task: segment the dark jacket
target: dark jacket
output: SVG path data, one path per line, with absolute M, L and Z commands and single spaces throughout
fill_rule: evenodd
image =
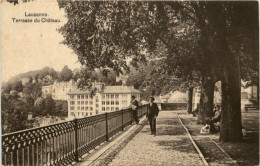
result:
M 134 100 L 130 103 L 132 103 L 132 110 L 136 111 L 138 109 L 139 105 L 137 100 Z M 134 106 L 137 108 L 133 109 L 133 107 Z
M 158 116 L 159 112 L 159 109 L 157 104 L 155 103 L 152 104 L 152 107 L 149 102 L 147 109 L 147 113 L 146 116 L 149 118 L 153 118 L 154 116 Z

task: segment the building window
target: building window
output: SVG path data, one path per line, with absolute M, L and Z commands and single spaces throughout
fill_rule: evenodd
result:
M 123 100 L 122 103 L 122 105 L 127 105 L 127 100 Z
M 102 107 L 102 111 L 105 111 L 105 107 Z
M 85 107 L 85 111 L 88 111 L 88 107 Z
M 102 99 L 105 99 L 105 95 L 102 95 Z
M 74 116 L 75 118 L 75 116 L 74 112 L 70 112 L 70 116 Z
M 127 98 L 127 94 L 122 94 L 122 98 Z
M 111 94 L 111 99 L 114 99 L 114 94 Z
M 106 111 L 110 111 L 110 107 L 106 107 Z
M 81 95 L 81 99 L 84 99 L 84 95 Z
M 111 95 L 107 94 L 106 97 L 106 99 L 109 99 L 109 96 Z
M 96 107 L 99 107 L 99 104 L 96 104 Z
M 80 95 L 77 95 L 77 99 L 80 99 Z
M 81 105 L 84 105 L 84 101 L 81 101 Z
M 111 101 L 111 105 L 114 105 L 114 101 Z
M 89 101 L 89 104 L 92 105 L 93 103 L 93 101 Z
M 118 93 L 117 95 L 116 93 L 115 98 L 118 99 L 119 97 Z
M 105 101 L 102 101 L 102 105 L 105 105 Z
M 90 113 L 90 116 L 92 116 L 92 113 Z
M 87 100 L 89 96 L 87 95 L 85 95 L 85 97 Z
M 84 107 L 81 107 L 81 111 L 84 111 Z
M 119 111 L 119 107 L 115 107 L 116 111 Z
M 70 101 L 70 105 L 75 105 L 75 101 Z
M 78 105 L 77 110 L 80 110 L 80 107 Z
M 114 107 L 111 107 L 111 111 L 114 111 Z
M 88 105 L 88 101 L 85 101 L 85 105 Z
M 98 110 L 96 110 L 96 114 L 98 114 Z
M 96 98 L 96 102 L 99 102 L 99 100 L 97 96 Z
M 74 95 L 70 95 L 70 99 L 74 99 Z
M 75 108 L 76 107 L 72 106 L 71 105 L 70 110 L 74 110 Z
M 106 105 L 109 105 L 111 103 L 108 101 L 106 101 Z
M 88 116 L 88 113 L 86 113 L 86 116 Z
M 119 101 L 115 101 L 115 104 L 118 105 L 119 105 Z
M 90 111 L 93 111 L 93 107 L 90 107 Z
M 80 105 L 80 101 L 77 101 L 77 105 Z

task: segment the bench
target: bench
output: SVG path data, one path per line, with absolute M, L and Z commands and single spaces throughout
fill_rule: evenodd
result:
M 246 113 L 249 109 L 252 110 L 259 110 L 259 106 L 254 104 L 245 104 L 245 109 Z

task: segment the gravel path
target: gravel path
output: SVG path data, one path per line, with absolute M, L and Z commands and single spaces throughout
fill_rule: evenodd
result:
M 163 112 L 160 112 L 159 116 L 157 120 L 157 135 L 154 137 L 153 135 L 149 135 L 150 131 L 150 128 L 148 123 L 144 126 L 140 132 L 129 142 L 127 144 L 114 158 L 108 165 L 111 166 L 137 166 L 150 165 L 158 166 L 156 165 L 169 166 L 198 166 L 203 165 L 203 163 L 199 156 L 188 137 L 185 131 L 180 124 L 176 114 L 174 112 L 167 111 Z

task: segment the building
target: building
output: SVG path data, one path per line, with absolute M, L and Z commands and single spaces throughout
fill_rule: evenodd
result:
M 54 100 L 68 100 L 68 92 L 73 90 L 77 88 L 77 85 L 75 81 L 73 80 L 71 80 L 67 82 L 59 82 L 55 81 L 53 85 L 43 86 L 42 87 L 42 91 L 43 97 L 46 97 L 47 95 L 51 95 Z
M 95 83 L 94 87 L 98 89 L 97 90 L 94 96 L 91 96 L 91 95 L 90 91 L 86 90 L 82 90 L 76 89 L 71 91 L 67 93 L 69 97 L 68 102 L 68 119 L 80 118 L 88 116 L 90 116 L 102 113 L 116 111 L 127 108 L 129 107 L 131 100 L 131 96 L 134 95 L 139 102 L 140 100 L 140 96 L 141 92 L 129 86 L 104 86 L 104 84 L 99 83 Z
M 258 103 L 257 99 L 258 101 L 257 95 L 258 93 L 257 86 L 253 85 L 254 86 L 246 86 L 246 83 L 245 82 L 241 82 L 241 109 L 242 111 L 245 110 L 245 105 L 248 104 L 254 104 Z
M 160 99 L 162 103 L 187 103 L 187 93 L 182 92 L 177 90 L 178 91 L 172 91 L 168 93 L 165 95 L 160 95 Z

